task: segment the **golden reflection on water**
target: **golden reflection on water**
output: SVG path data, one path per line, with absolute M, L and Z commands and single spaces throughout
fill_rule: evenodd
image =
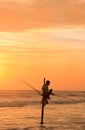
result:
M 25 129 L 30 130 L 28 129 L 35 130 L 57 130 L 55 129 L 62 130 L 84 130 L 85 118 L 85 113 L 84 92 L 55 92 L 56 97 L 54 96 L 50 101 L 49 99 L 49 104 L 45 106 L 44 113 L 44 124 L 42 127 L 40 123 L 41 121 L 41 105 L 40 100 L 41 102 L 41 97 L 35 93 L 30 93 L 32 92 L 22 91 L 1 91 L 0 94 L 0 129 L 3 130 L 12 130 L 16 128 L 16 130 L 23 130 Z M 81 102 L 82 100 L 82 104 Z M 34 98 L 35 97 L 37 98 Z

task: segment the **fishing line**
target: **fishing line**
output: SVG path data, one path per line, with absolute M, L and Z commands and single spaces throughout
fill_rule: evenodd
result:
M 41 96 L 42 96 L 41 92 L 34 87 L 32 85 L 21 79 L 18 79 L 18 80 L 28 86 L 33 89 Z

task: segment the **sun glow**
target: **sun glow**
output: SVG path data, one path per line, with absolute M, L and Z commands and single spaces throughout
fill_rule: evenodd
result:
M 3 66 L 0 60 L 0 79 L 2 77 L 4 73 Z
M 5 69 L 4 62 L 5 62 L 4 58 L 4 54 L 2 53 L 0 53 L 0 81 L 3 77 L 4 79 L 5 73 Z

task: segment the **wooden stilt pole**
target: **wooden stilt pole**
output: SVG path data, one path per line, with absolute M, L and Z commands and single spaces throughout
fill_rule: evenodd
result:
M 41 124 L 43 124 L 44 112 L 44 98 L 45 98 L 43 94 L 42 100 L 42 104 L 41 117 Z M 45 77 L 44 79 L 44 85 L 45 83 Z

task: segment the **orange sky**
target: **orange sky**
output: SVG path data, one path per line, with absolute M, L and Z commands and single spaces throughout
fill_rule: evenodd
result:
M 38 89 L 40 89 L 42 85 L 44 76 L 52 82 L 50 86 L 54 89 L 67 90 L 85 90 L 85 1 L 83 0 L 41 0 L 43 1 L 37 0 L 0 0 L 0 89 L 29 89 L 28 87 L 18 81 L 17 82 L 17 78 L 21 78 L 27 81 Z

